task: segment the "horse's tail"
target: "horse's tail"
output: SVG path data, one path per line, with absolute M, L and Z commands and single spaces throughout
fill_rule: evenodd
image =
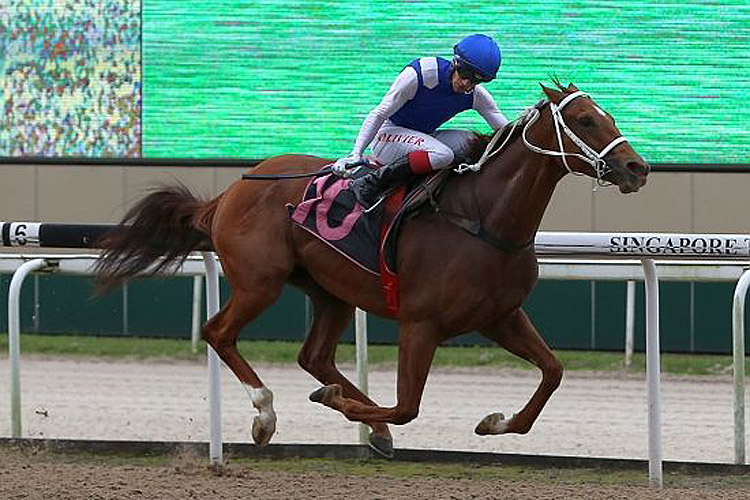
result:
M 94 267 L 97 277 L 97 292 L 102 293 L 128 281 L 138 274 L 145 273 L 149 275 L 165 270 L 176 269 L 193 250 L 211 247 L 211 224 L 221 196 L 208 201 L 199 200 L 183 185 L 160 187 L 134 205 L 126 214 L 118 227 L 104 236 L 96 245 L 104 250 Z

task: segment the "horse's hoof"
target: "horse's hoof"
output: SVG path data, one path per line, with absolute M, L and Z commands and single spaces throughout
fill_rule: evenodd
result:
M 381 456 L 390 459 L 394 457 L 393 438 L 389 435 L 370 433 L 369 438 L 369 445 L 371 449 Z
M 334 398 L 340 397 L 342 393 L 342 389 L 340 385 L 336 384 L 325 386 L 318 389 L 311 393 L 309 397 L 310 401 L 330 406 Z
M 476 426 L 475 431 L 476 435 L 482 435 L 501 434 L 507 431 L 508 422 L 505 420 L 505 416 L 501 413 L 495 413 L 488 415 Z
M 324 386 L 312 392 L 309 396 L 309 400 L 313 402 L 320 403 L 322 403 L 323 399 L 326 389 L 326 387 Z
M 260 416 L 256 416 L 253 421 L 252 430 L 252 437 L 255 444 L 259 446 L 264 447 L 269 443 L 271 438 L 275 432 L 275 425 L 269 426 L 263 426 L 262 420 Z

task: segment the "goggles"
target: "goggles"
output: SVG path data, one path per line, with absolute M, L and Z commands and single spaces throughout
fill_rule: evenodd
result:
M 475 71 L 470 67 L 461 61 L 460 59 L 456 58 L 454 61 L 454 67 L 460 78 L 470 81 L 473 84 L 486 83 L 492 81 L 492 78 L 488 78 L 483 76 Z

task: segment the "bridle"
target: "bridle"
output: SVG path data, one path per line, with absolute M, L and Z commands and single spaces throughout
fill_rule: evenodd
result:
M 527 148 L 534 152 L 550 156 L 560 157 L 567 171 L 576 175 L 585 175 L 574 170 L 568 165 L 567 157 L 576 157 L 592 166 L 595 172 L 598 185 L 603 186 L 609 184 L 601 179 L 612 170 L 605 160 L 605 156 L 618 145 L 627 141 L 625 137 L 621 135 L 615 138 L 598 153 L 572 131 L 565 122 L 562 113 L 565 106 L 578 97 L 590 97 L 586 92 L 576 91 L 566 96 L 559 104 L 549 103 L 555 129 L 559 151 L 548 150 L 531 143 L 527 137 L 528 130 L 537 121 L 541 114 L 538 105 L 527 109 L 518 120 L 513 123 L 511 131 L 506 135 L 506 139 L 498 148 L 493 149 L 500 135 L 499 130 L 492 139 L 480 159 L 474 164 L 461 164 L 454 170 L 458 173 L 463 173 L 467 171 L 478 171 L 489 158 L 502 150 L 513 135 L 513 131 L 519 124 L 523 124 L 522 138 Z M 566 152 L 563 143 L 563 131 L 580 149 L 581 153 Z
M 528 130 L 539 117 L 541 113 L 538 108 L 533 108 L 534 113 L 524 127 L 522 134 L 523 142 L 530 150 L 542 154 L 560 157 L 567 171 L 577 175 L 583 175 L 582 173 L 573 171 L 568 164 L 567 157 L 576 157 L 592 166 L 596 174 L 597 183 L 602 186 L 607 183 L 601 179 L 612 170 L 606 161 L 605 156 L 618 145 L 628 140 L 622 135 L 615 138 L 599 152 L 595 150 L 573 132 L 564 121 L 562 111 L 567 104 L 579 97 L 590 97 L 586 92 L 577 91 L 567 95 L 558 105 L 550 101 L 550 107 L 556 134 L 559 151 L 546 150 L 531 143 L 527 137 Z M 568 152 L 564 150 L 562 131 L 579 148 L 583 154 Z

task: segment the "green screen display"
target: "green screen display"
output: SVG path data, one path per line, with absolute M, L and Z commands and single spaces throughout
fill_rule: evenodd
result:
M 275 0 L 213 4 L 191 0 L 179 2 L 144 0 L 145 127 L 144 152 L 149 156 L 225 156 L 262 157 L 292 152 L 334 157 L 348 153 L 365 115 L 378 103 L 399 71 L 414 58 L 435 55 L 451 58 L 453 45 L 463 36 L 476 32 L 488 33 L 500 42 L 504 58 L 499 78 L 487 86 L 509 119 L 541 97 L 539 82 L 548 82 L 553 74 L 591 93 L 600 105 L 614 115 L 623 134 L 652 162 L 713 163 L 750 162 L 750 113 L 742 112 L 744 95 L 750 88 L 750 4 L 747 0 L 642 2 L 638 1 L 577 1 L 529 0 L 522 2 L 475 1 L 468 4 L 443 0 L 404 2 L 349 1 L 339 2 Z M 489 131 L 480 116 L 468 110 L 447 125 Z
M 434 55 L 451 58 L 453 44 L 466 35 L 477 32 L 491 34 L 502 45 L 503 63 L 498 79 L 486 85 L 511 120 L 541 97 L 539 85 L 557 76 L 563 83 L 573 82 L 614 116 L 622 132 L 650 162 L 701 163 L 750 163 L 750 114 L 744 111 L 744 95 L 750 88 L 750 4 L 747 0 L 639 2 L 630 0 L 578 1 L 527 0 L 523 2 L 474 1 L 468 4 L 445 0 L 389 2 L 352 0 L 346 2 L 269 0 L 239 1 L 156 0 L 95 2 L 10 0 L 10 8 L 0 5 L 0 48 L 12 46 L 6 25 L 15 19 L 14 9 L 65 3 L 80 4 L 119 3 L 140 14 L 142 60 L 136 60 L 136 50 L 126 41 L 114 46 L 116 58 L 130 61 L 134 82 L 142 81 L 142 100 L 127 109 L 140 111 L 139 122 L 130 121 L 143 157 L 233 157 L 258 158 L 287 153 L 303 153 L 336 158 L 349 152 L 364 117 L 378 103 L 401 68 L 415 58 Z M 478 114 L 468 110 L 446 126 L 489 131 Z M 6 101 L 14 92 L 8 81 L 8 68 L 19 55 L 15 49 L 0 60 L 0 80 Z M 19 155 L 18 136 L 0 134 L 0 155 Z M 106 153 L 130 155 L 134 149 L 76 146 L 92 157 Z M 109 106 L 90 109 L 94 123 Z M 6 104 L 4 120 L 18 116 Z M 141 61 L 142 75 L 131 65 Z M 52 154 L 67 153 L 70 148 L 60 148 Z M 47 114 L 43 119 L 55 121 L 57 115 Z

